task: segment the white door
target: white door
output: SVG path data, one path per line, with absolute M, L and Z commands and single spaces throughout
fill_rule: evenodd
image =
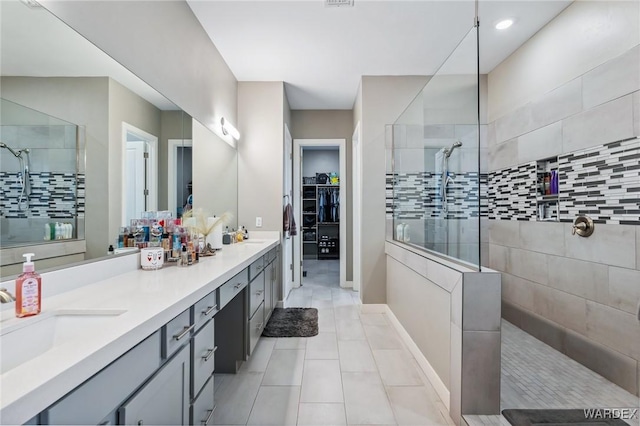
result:
M 125 180 L 127 183 L 125 194 L 126 218 L 125 216 L 127 226 L 131 220 L 142 217 L 141 213 L 146 211 L 147 193 L 146 164 L 146 160 L 148 149 L 146 142 L 142 141 L 127 141 L 125 162 L 126 166 L 126 176 Z
M 293 143 L 291 135 L 287 125 L 285 123 L 284 128 L 285 141 L 284 154 L 283 203 L 283 208 L 289 203 L 294 204 L 292 188 L 293 173 L 292 170 L 292 147 Z M 288 238 L 285 234 L 283 242 L 282 271 L 283 282 L 282 295 L 282 301 L 286 299 L 293 285 L 293 249 L 292 238 Z M 301 232 L 300 224 L 297 224 L 299 232 Z

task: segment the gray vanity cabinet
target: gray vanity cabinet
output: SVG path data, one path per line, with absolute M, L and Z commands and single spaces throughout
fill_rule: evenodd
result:
M 189 425 L 189 386 L 190 354 L 189 347 L 185 346 L 170 360 L 137 392 L 122 405 L 118 412 L 119 424 L 134 425 Z

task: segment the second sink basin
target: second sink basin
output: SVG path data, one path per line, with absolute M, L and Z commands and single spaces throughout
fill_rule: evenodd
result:
M 0 333 L 0 375 L 18 366 L 39 356 L 55 347 L 69 342 L 81 337 L 88 331 L 92 329 L 99 333 L 99 328 L 120 315 L 126 312 L 125 310 L 56 310 L 58 311 L 47 312 L 31 318 L 12 320 L 12 325 L 2 326 Z

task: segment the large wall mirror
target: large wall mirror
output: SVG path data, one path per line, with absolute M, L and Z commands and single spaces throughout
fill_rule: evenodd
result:
M 174 216 L 180 215 L 190 193 L 195 176 L 192 161 L 203 142 L 193 139 L 194 123 L 190 116 L 45 9 L 19 0 L 0 1 L 0 178 L 0 276 L 5 277 L 19 272 L 22 252 L 34 250 L 42 268 L 102 257 L 115 241 L 120 227 L 144 210 L 170 210 Z M 237 162 L 235 151 L 218 138 L 213 138 L 219 144 L 220 156 L 215 153 L 217 145 L 207 145 L 206 155 L 216 158 L 224 156 L 233 178 L 225 182 L 225 194 L 216 197 L 214 184 L 211 188 L 211 197 L 220 200 L 208 213 L 237 211 Z M 196 123 L 198 138 L 205 138 L 209 130 Z

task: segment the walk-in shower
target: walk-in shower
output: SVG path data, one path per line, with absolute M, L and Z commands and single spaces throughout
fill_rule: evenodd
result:
M 82 128 L 78 126 L 8 100 L 0 99 L 0 244 L 3 249 L 26 244 L 33 244 L 62 238 L 63 233 L 55 234 L 56 224 L 70 224 L 74 230 L 73 239 L 78 236 L 78 218 L 83 216 L 84 204 L 84 175 L 79 165 L 83 157 L 80 145 L 82 138 Z M 47 228 L 54 230 L 52 239 L 52 232 L 47 233 Z
M 17 203 L 18 210 L 25 211 L 29 208 L 29 197 L 31 193 L 31 179 L 29 170 L 30 166 L 29 148 L 16 149 L 14 150 L 3 142 L 0 142 L 0 148 L 8 150 L 12 154 L 19 160 L 20 168 L 15 177 L 20 188 Z

